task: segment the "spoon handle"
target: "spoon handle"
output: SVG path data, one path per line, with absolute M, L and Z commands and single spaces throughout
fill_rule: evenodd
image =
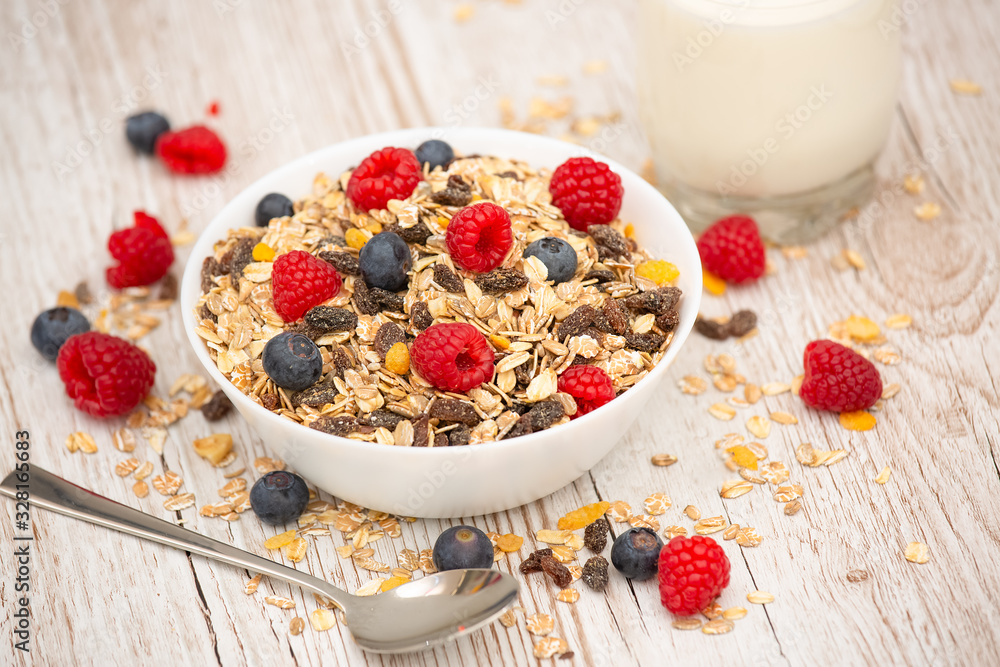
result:
M 10 472 L 0 485 L 0 494 L 16 499 L 19 491 L 28 491 L 31 505 L 39 507 L 202 556 L 277 578 L 313 591 L 332 600 L 342 611 L 352 596 L 320 579 L 186 529 L 177 525 L 116 502 L 71 483 L 32 464 L 29 472 Z

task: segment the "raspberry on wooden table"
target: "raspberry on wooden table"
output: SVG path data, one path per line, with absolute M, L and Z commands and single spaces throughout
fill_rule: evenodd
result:
M 208 174 L 220 171 L 226 162 L 227 154 L 226 147 L 216 133 L 204 126 L 197 125 L 176 132 L 167 131 L 159 135 L 155 144 L 156 153 L 171 171 L 183 174 Z
M 421 166 L 412 152 L 402 148 L 386 147 L 369 155 L 354 169 L 348 182 L 346 193 L 351 202 L 358 208 L 366 212 L 372 209 L 384 209 L 390 199 L 405 199 L 410 196 L 422 178 Z
M 170 239 L 157 220 L 141 211 L 134 211 L 134 227 L 115 231 L 109 238 L 108 249 L 112 257 L 119 262 L 116 266 L 109 267 L 106 271 L 106 278 L 109 285 L 116 289 L 148 285 L 164 277 L 174 261 L 174 254 Z
M 457 392 L 465 392 L 491 380 L 494 372 L 494 354 L 487 340 L 476 328 L 468 323 L 436 323 L 419 334 L 410 347 L 411 366 L 426 380 L 438 389 Z
M 582 365 L 575 365 L 568 368 L 559 376 L 558 385 L 559 391 L 567 393 L 574 397 L 578 408 L 576 413 L 570 417 L 574 419 L 590 412 L 615 398 L 615 391 L 612 379 L 604 370 L 596 366 Z
M 553 205 L 559 208 L 570 226 L 581 231 L 586 231 L 588 226 L 613 222 L 621 207 L 624 192 L 620 177 L 605 163 L 596 161 L 588 157 L 579 157 L 567 160 L 554 171 L 549 186 Z
M 331 265 L 314 257 L 306 251 L 296 250 L 280 255 L 274 262 L 272 272 L 272 291 L 275 310 L 288 323 L 299 319 L 312 308 L 337 295 L 341 286 L 341 277 Z
M 463 269 L 480 272 L 488 272 L 500 266 L 513 244 L 510 216 L 504 208 L 489 202 L 483 202 L 462 208 L 451 220 L 446 229 L 446 245 L 454 263 Z
M 763 276 L 766 266 L 765 249 L 756 223 L 752 218 L 742 215 L 734 215 L 717 221 L 707 228 L 698 240 L 697 245 L 704 268 L 716 276 L 727 282 L 736 284 L 755 280 Z
M 881 396 L 883 387 L 880 375 L 874 364 L 849 348 L 829 340 L 819 340 L 807 344 L 804 354 L 804 376 L 799 395 L 806 404 L 816 409 L 840 412 L 850 412 L 870 408 Z
M 672 613 L 683 616 L 693 615 L 706 608 L 729 585 L 730 563 L 722 548 L 711 538 L 697 535 L 690 537 L 676 536 L 661 549 L 658 561 L 658 578 L 661 603 Z
M 144 351 L 125 340 L 101 332 L 87 332 L 70 337 L 58 352 L 57 366 L 67 394 L 73 400 L 77 408 L 96 417 L 118 416 L 127 413 L 137 406 L 148 393 L 154 383 L 156 367 Z

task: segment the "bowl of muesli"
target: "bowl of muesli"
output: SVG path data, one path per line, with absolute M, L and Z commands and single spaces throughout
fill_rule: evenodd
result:
M 366 507 L 405 516 L 463 517 L 505 510 L 546 496 L 587 472 L 608 453 L 652 399 L 693 326 L 699 308 L 702 273 L 695 242 L 677 211 L 649 183 L 623 166 L 568 142 L 503 129 L 419 128 L 361 137 L 314 152 L 265 176 L 234 198 L 206 228 L 194 247 L 180 289 L 185 328 L 200 361 L 267 447 L 324 491 Z M 671 409 L 660 395 L 655 410 Z

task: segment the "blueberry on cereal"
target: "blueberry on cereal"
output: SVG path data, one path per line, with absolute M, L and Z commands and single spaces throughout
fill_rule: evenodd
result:
M 546 266 L 548 273 L 546 278 L 557 284 L 570 280 L 575 274 L 577 267 L 577 253 L 568 242 L 562 239 L 554 237 L 546 237 L 533 242 L 526 247 L 523 253 L 524 258 L 534 256 Z
M 323 361 L 320 350 L 311 339 L 300 333 L 283 332 L 270 339 L 265 346 L 262 355 L 263 370 L 273 382 L 280 387 L 294 391 L 304 390 L 317 382 L 322 374 Z
M 412 265 L 412 259 L 408 245 L 400 236 L 392 232 L 383 232 L 374 236 L 364 245 L 359 254 L 359 267 L 361 275 L 368 287 L 378 288 L 392 292 L 400 290 L 407 285 L 407 273 Z
M 431 171 L 438 167 L 446 168 L 447 164 L 454 159 L 454 152 L 451 146 L 447 143 L 441 140 L 431 139 L 420 144 L 415 151 L 415 156 L 422 167 L 427 162 Z
M 269 193 L 262 198 L 258 204 L 255 211 L 255 222 L 258 227 L 266 227 L 272 218 L 291 217 L 294 213 L 293 202 L 285 195 L 278 193 Z

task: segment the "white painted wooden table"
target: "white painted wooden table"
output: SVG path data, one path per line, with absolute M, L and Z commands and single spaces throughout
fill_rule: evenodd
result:
M 788 518 L 763 490 L 728 502 L 719 498 L 719 485 L 730 477 L 712 443 L 743 424 L 714 421 L 705 410 L 725 394 L 684 395 L 671 382 L 612 454 L 578 482 L 530 506 L 471 521 L 485 529 L 528 536 L 584 502 L 623 499 L 637 507 L 653 491 L 668 491 L 675 504 L 661 522 L 692 526 L 680 511 L 688 504 L 759 530 L 765 542 L 752 550 L 723 542 L 733 565 L 732 583 L 719 602 L 751 608 L 731 634 L 715 637 L 674 630 L 652 583 L 631 585 L 616 575 L 603 596 L 585 589 L 575 606 L 554 601 L 554 589 L 536 576 L 524 581 L 521 606 L 550 614 L 575 655 L 571 664 L 1000 664 L 1000 480 L 998 476 L 1000 212 L 1000 14 L 989 0 L 914 1 L 901 18 L 906 54 L 903 86 L 891 142 L 880 165 L 882 208 L 867 210 L 793 260 L 772 249 L 776 275 L 704 303 L 707 316 L 750 306 L 761 315 L 760 335 L 737 347 L 693 337 L 670 373 L 703 375 L 704 355 L 728 351 L 751 382 L 789 381 L 801 371 L 801 349 L 832 322 L 857 312 L 880 322 L 894 311 L 913 314 L 913 327 L 887 333 L 904 361 L 881 372 L 903 390 L 884 405 L 873 432 L 849 433 L 831 415 L 811 413 L 790 393 L 765 399 L 739 417 L 785 409 L 801 417 L 799 426 L 777 427 L 765 443 L 807 489 L 801 513 Z M 634 102 L 632 3 L 477 2 L 468 21 L 458 23 L 453 2 L 135 2 L 87 0 L 10 0 L 1 7 L 2 53 L 0 273 L 6 292 L 0 336 L 0 458 L 4 472 L 14 464 L 14 431 L 30 430 L 32 461 L 87 487 L 160 516 L 169 517 L 156 493 L 140 501 L 111 470 L 125 456 L 111 447 L 110 433 L 122 423 L 91 420 L 69 407 L 53 366 L 38 359 L 27 338 L 33 316 L 83 279 L 101 293 L 106 237 L 136 209 L 152 211 L 175 233 L 184 217 L 197 233 L 230 198 L 259 176 L 308 151 L 366 133 L 422 124 L 498 125 L 503 98 L 509 98 L 517 121 L 526 120 L 530 98 L 573 96 L 573 117 L 621 115 L 584 142 L 639 170 L 648 155 Z M 407 657 L 362 655 L 344 627 L 290 636 L 289 621 L 315 609 L 313 597 L 266 580 L 253 598 L 244 595 L 244 573 L 41 511 L 32 515 L 31 654 L 13 650 L 13 507 L 7 503 L 2 522 L 1 663 L 53 665 L 428 664 L 533 664 L 532 639 L 524 629 L 495 626 L 450 647 Z M 222 112 L 211 120 L 233 149 L 230 170 L 217 178 L 178 178 L 132 153 L 123 138 L 122 118 L 135 107 L 163 109 L 177 126 L 203 121 L 213 99 Z M 142 443 L 135 455 L 180 474 L 200 502 L 182 513 L 191 529 L 263 554 L 267 530 L 248 514 L 235 524 L 197 516 L 196 507 L 213 500 L 222 476 L 195 456 L 189 441 L 214 430 L 196 413 L 172 426 L 162 459 Z M 156 390 L 162 396 L 179 373 L 199 371 L 181 330 L 178 306 L 144 342 L 160 367 Z M 371 576 L 334 552 L 344 540 L 336 530 L 332 538 L 316 538 L 300 567 L 353 589 Z M 429 547 L 446 522 L 420 521 L 404 527 L 403 539 L 376 542 L 377 559 L 394 563 L 396 549 Z M 830 468 L 802 468 L 793 449 L 806 440 L 823 449 L 847 448 L 850 456 Z M 234 414 L 220 428 L 233 432 L 243 465 L 268 452 Z M 62 444 L 71 431 L 87 431 L 98 440 L 97 454 L 70 454 Z M 838 272 L 830 260 L 846 248 L 859 252 L 868 269 Z M 919 566 L 902 558 L 910 540 L 928 544 L 931 562 Z M 917 222 L 911 210 L 924 200 L 940 203 L 943 213 L 933 222 Z M 928 187 L 920 197 L 902 191 L 903 174 L 922 172 Z M 955 77 L 982 83 L 983 95 L 957 95 L 948 86 Z M 778 599 L 766 608 L 745 603 L 753 589 L 771 591 Z M 298 601 L 292 612 L 262 604 L 272 592 Z M 648 464 L 654 453 L 674 453 L 680 462 L 665 469 Z M 512 571 L 530 548 L 526 547 L 497 566 Z M 545 86 L 538 76 L 568 76 L 565 87 Z M 584 64 L 607 60 L 608 71 L 586 74 Z M 872 480 L 885 464 L 893 475 L 884 487 Z M 544 124 L 556 136 L 566 133 L 566 121 Z

